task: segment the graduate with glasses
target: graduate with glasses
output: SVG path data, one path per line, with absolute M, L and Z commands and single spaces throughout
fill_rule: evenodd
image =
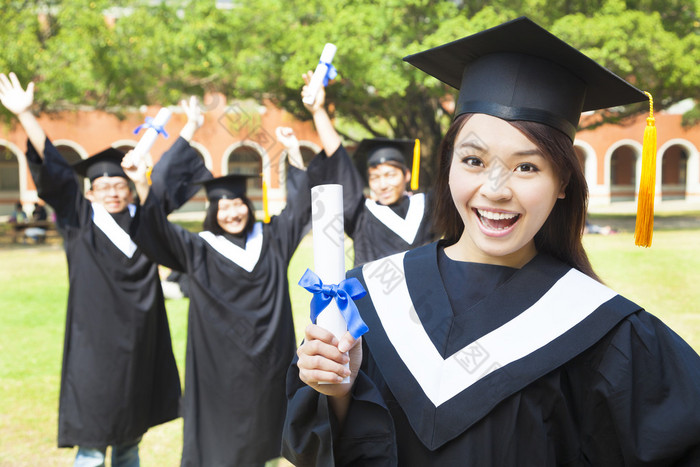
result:
M 440 147 L 435 214 L 444 240 L 370 263 L 348 273 L 361 281 L 369 294 L 355 303 L 370 331 L 355 341 L 349 333 L 339 339 L 318 326 L 310 325 L 288 376 L 289 401 L 282 452 L 294 465 L 507 466 L 545 466 L 700 465 L 700 357 L 687 343 L 650 313 L 600 283 L 581 244 L 587 205 L 587 186 L 572 143 L 581 112 L 645 101 L 645 94 L 524 17 L 461 39 L 408 57 L 406 61 L 460 90 L 455 118 Z M 350 383 L 336 384 L 349 375 Z
M 28 136 L 27 160 L 40 197 L 55 210 L 57 228 L 63 237 L 68 264 L 69 286 L 58 418 L 58 447 L 79 447 L 74 466 L 104 466 L 106 447 L 112 446 L 112 466 L 139 466 L 138 446 L 142 436 L 151 427 L 177 418 L 181 390 L 179 376 L 172 350 L 170 332 L 157 267 L 132 241 L 130 229 L 135 209 L 130 182 L 121 168 L 122 152 L 110 147 L 72 166 L 68 164 L 51 142 L 30 110 L 33 100 L 34 83 L 30 83 L 25 91 L 14 73 L 0 75 L 0 99 L 5 107 L 17 116 Z M 188 142 L 202 123 L 198 107 L 182 103 L 188 119 L 179 137 L 163 157 L 170 160 L 180 160 L 195 151 Z M 177 197 L 168 196 L 166 210 L 175 209 L 190 196 L 177 179 L 172 178 L 169 185 Z M 84 195 L 78 176 L 88 178 L 91 186 Z M 153 180 L 160 180 L 160 174 L 153 172 Z

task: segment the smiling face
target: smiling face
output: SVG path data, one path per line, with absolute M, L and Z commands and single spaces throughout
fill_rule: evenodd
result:
M 124 211 L 133 200 L 132 193 L 128 181 L 124 177 L 116 176 L 104 176 L 93 179 L 90 190 L 86 192 L 86 198 L 93 202 L 100 204 L 111 214 L 115 214 Z
M 482 114 L 477 114 L 468 119 L 457 135 L 449 171 L 449 186 L 453 202 L 465 226 L 459 241 L 445 250 L 454 259 L 518 267 L 522 266 L 536 255 L 534 237 L 547 219 L 558 198 L 563 198 L 565 186 L 557 175 L 552 165 L 539 148 L 522 133 L 502 119 Z
M 217 221 L 218 225 L 226 232 L 232 234 L 237 235 L 243 232 L 247 224 L 250 215 L 248 207 L 240 197 L 233 199 L 218 199 Z
M 398 201 L 406 193 L 406 185 L 410 180 L 410 173 L 404 171 L 400 168 L 391 164 L 382 163 L 368 169 L 368 180 L 370 189 L 374 195 L 374 199 L 380 204 L 385 205 L 391 205 Z

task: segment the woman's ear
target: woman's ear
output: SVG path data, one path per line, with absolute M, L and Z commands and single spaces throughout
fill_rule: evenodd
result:
M 568 185 L 568 181 L 566 182 L 562 182 L 560 188 L 560 190 L 557 197 L 559 199 L 565 199 L 566 195 L 565 191 Z

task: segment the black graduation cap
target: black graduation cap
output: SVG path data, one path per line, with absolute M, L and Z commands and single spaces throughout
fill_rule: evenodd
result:
M 354 156 L 356 162 L 358 166 L 362 166 L 362 173 L 368 168 L 384 163 L 392 161 L 407 166 L 413 155 L 414 147 L 414 141 L 405 139 L 372 138 L 374 139 L 365 139 L 361 141 L 356 150 Z
M 224 176 L 202 181 L 196 183 L 203 185 L 206 191 L 208 200 L 219 199 L 233 199 L 240 198 L 246 195 L 247 179 L 258 177 L 254 175 L 229 174 Z
M 114 148 L 110 147 L 94 155 L 76 163 L 72 167 L 76 173 L 83 177 L 87 177 L 91 182 L 100 177 L 105 176 L 113 177 L 116 176 L 128 178 L 121 166 L 121 162 L 125 154 Z
M 455 111 L 455 117 L 465 113 L 482 113 L 508 120 L 523 120 L 539 122 L 561 130 L 573 141 L 581 112 L 646 101 L 647 95 L 525 17 L 521 17 L 475 34 L 404 58 L 404 60 L 460 91 Z

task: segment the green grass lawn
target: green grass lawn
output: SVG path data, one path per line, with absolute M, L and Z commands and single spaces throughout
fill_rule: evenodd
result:
M 67 290 L 67 270 L 63 250 L 57 245 L 38 247 L 20 246 L 0 248 L 0 394 L 0 466 L 71 466 L 75 450 L 56 448 L 57 409 Z M 587 236 L 584 241 L 595 268 L 607 285 L 643 306 L 666 322 L 696 349 L 700 351 L 700 286 L 700 230 L 663 231 L 655 232 L 653 247 L 649 249 L 634 247 L 631 233 L 621 233 L 610 236 Z M 152 429 L 145 436 L 141 446 L 142 465 L 160 467 L 179 466 L 182 422 L 177 420 Z M 289 272 L 297 335 L 300 340 L 308 320 L 309 294 L 296 285 L 305 269 L 313 266 L 311 241 L 308 236 L 295 254 Z M 175 355 L 180 368 L 184 369 L 187 299 L 167 301 Z

